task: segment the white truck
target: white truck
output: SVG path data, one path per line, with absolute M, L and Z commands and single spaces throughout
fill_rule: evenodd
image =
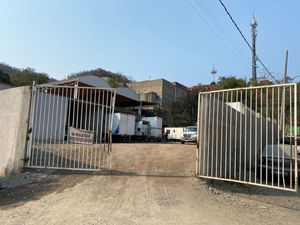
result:
M 187 126 L 184 130 L 183 134 L 181 138 L 181 144 L 185 144 L 185 142 L 195 142 L 196 144 L 197 140 L 197 127 L 195 126 Z
M 164 129 L 164 133 L 167 134 L 167 140 L 170 141 L 180 141 L 182 136 L 183 136 L 184 131 L 184 127 L 165 127 Z
M 140 120 L 136 120 L 136 116 L 132 114 L 122 113 L 115 113 L 114 115 L 112 129 L 113 140 L 118 142 L 135 140 L 138 141 L 161 141 L 162 123 L 162 117 L 144 117 Z
M 150 123 L 147 121 L 140 120 L 136 122 L 135 127 L 135 135 L 138 136 L 149 136 L 151 132 Z
M 144 121 L 148 121 L 150 125 L 150 136 L 155 137 L 160 137 L 161 139 L 162 131 L 162 118 L 160 117 L 156 117 L 157 116 L 153 117 L 143 117 L 142 120 Z

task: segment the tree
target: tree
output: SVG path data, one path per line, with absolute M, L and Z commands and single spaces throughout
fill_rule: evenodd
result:
M 14 67 L 4 63 L 0 63 L 0 70 L 3 70 L 1 71 L 9 75 L 13 74 L 20 71 L 20 69 Z
M 124 79 L 121 78 L 123 77 L 116 75 L 112 75 L 108 80 L 109 85 L 114 88 L 121 87 L 125 87 L 126 85 L 126 83 Z
M 34 80 L 36 84 L 41 84 L 49 82 L 49 80 L 50 80 L 48 75 L 44 73 L 41 73 L 35 72 L 35 70 L 31 68 L 26 68 L 28 69 L 21 70 L 21 71 L 11 75 L 10 79 L 12 84 L 16 85 L 14 86 L 19 86 L 32 85 L 32 84 Z
M 6 83 L 10 83 L 10 79 L 9 74 L 5 73 L 4 73 L 2 69 L 0 69 L 0 84 L 1 82 Z
M 78 77 L 82 76 L 91 75 L 96 76 L 102 78 L 108 78 L 108 83 L 113 87 L 126 87 L 128 82 L 133 82 L 133 80 L 132 78 L 122 74 L 121 72 L 114 73 L 114 72 L 109 71 L 99 68 L 97 69 L 92 70 L 77 72 L 79 73 L 70 74 L 69 77 Z
M 227 89 L 234 88 L 245 87 L 247 86 L 246 81 L 242 79 L 238 79 L 234 76 L 231 76 L 227 77 L 220 77 L 219 80 L 219 84 L 220 84 L 222 89 Z
M 198 92 L 197 90 L 195 91 L 189 92 L 185 98 L 181 101 L 177 102 L 174 102 L 171 111 L 172 121 L 172 125 L 175 126 L 186 126 L 195 125 L 197 121 L 198 97 Z

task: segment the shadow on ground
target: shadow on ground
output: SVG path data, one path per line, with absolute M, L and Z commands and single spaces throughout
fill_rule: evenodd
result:
M 29 178 L 25 178 L 26 179 L 30 179 L 30 181 L 23 184 L 19 181 L 16 181 L 16 179 L 24 179 L 23 172 L 18 178 L 13 179 L 12 181 L 0 182 L 0 209 L 7 209 L 11 207 L 18 207 L 23 205 L 29 201 L 41 199 L 42 197 L 50 194 L 55 192 L 58 193 L 62 192 L 66 189 L 70 188 L 90 177 L 96 175 L 88 172 L 71 171 L 73 172 L 60 171 L 38 170 L 27 170 L 26 173 Z M 39 179 L 31 179 L 30 176 L 35 176 L 40 175 Z M 15 182 L 19 183 L 16 185 L 12 184 Z
M 88 171 L 62 170 L 36 169 L 29 169 L 25 171 L 27 178 L 31 181 L 23 183 L 19 181 L 17 185 L 13 185 L 9 184 L 17 181 L 9 181 L 5 183 L 0 181 L 0 209 L 8 209 L 12 207 L 18 207 L 23 205 L 27 202 L 34 200 L 39 200 L 44 196 L 48 195 L 52 193 L 60 193 L 69 188 L 71 188 L 85 180 L 94 176 L 121 176 L 144 177 L 150 177 L 166 179 L 169 178 L 188 178 L 194 176 L 180 176 L 165 174 L 140 174 L 133 172 L 126 172 L 114 170 Z M 21 176 L 15 179 L 24 179 L 24 177 L 21 173 Z M 41 178 L 36 178 L 32 179 L 31 177 L 39 176 Z
M 292 196 L 292 197 L 299 196 L 300 198 L 300 194 L 299 190 L 297 193 L 291 191 L 287 191 L 266 187 L 262 187 L 245 184 L 241 184 L 233 182 L 220 181 L 216 180 L 206 180 L 205 178 L 205 182 L 206 181 L 208 186 L 224 192 L 228 192 L 242 194 L 247 194 L 251 195 L 256 194 L 254 195 L 274 196 L 281 196 L 285 197 Z
M 288 209 L 295 211 L 300 211 L 300 191 L 296 192 L 286 191 L 275 189 L 250 185 L 236 183 L 223 181 L 201 179 L 206 182 L 207 188 L 213 192 L 211 193 L 224 194 L 229 194 L 229 196 L 234 196 L 238 198 L 244 198 L 254 200 L 254 201 L 263 203 Z

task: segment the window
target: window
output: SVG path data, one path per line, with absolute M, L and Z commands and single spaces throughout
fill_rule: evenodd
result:
M 197 132 L 197 128 L 195 127 L 187 127 L 186 130 L 186 132 Z

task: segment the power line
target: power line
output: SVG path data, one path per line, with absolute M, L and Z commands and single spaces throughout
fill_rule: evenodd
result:
M 216 32 L 216 31 L 211 25 L 201 14 L 197 8 L 192 4 L 190 0 L 186 0 L 186 1 L 193 9 L 200 18 L 208 25 L 211 30 L 224 44 L 227 49 L 239 60 L 240 60 L 241 63 L 245 64 L 245 63 L 241 58 L 241 57 L 234 52 L 227 43 L 222 37 L 221 35 Z
M 235 46 L 231 46 L 236 50 L 236 52 L 240 53 L 240 54 L 245 62 L 247 62 L 249 61 L 245 55 L 245 52 L 241 50 L 239 46 L 237 45 L 235 40 L 233 39 L 224 26 L 210 10 L 205 4 L 203 0 L 198 1 L 194 0 L 196 3 L 202 10 L 213 23 L 215 24 L 216 28 L 218 28 L 221 33 L 223 33 L 224 38 L 227 39 L 228 43 L 229 43 Z
M 244 40 L 248 46 L 251 50 L 253 52 L 254 52 L 253 48 L 251 46 L 240 29 L 235 21 L 231 15 L 222 1 L 223 0 L 219 0 L 220 3 L 229 17 L 232 22 Z M 264 68 L 272 79 L 278 83 L 280 83 L 271 73 L 264 64 L 261 60 L 257 55 L 256 53 L 256 57 L 259 62 Z

